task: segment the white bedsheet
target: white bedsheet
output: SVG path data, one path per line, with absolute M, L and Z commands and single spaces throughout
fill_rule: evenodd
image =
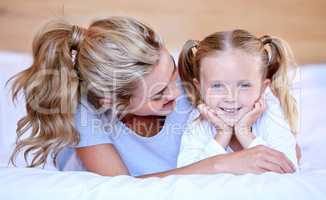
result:
M 326 198 L 326 170 L 321 170 L 299 174 L 283 175 L 272 173 L 268 173 L 261 175 L 254 175 L 250 174 L 238 176 L 228 174 L 206 175 L 170 176 L 162 179 L 156 178 L 142 179 L 138 179 L 127 176 L 105 177 L 86 172 L 64 172 L 48 171 L 39 169 L 5 168 L 0 170 L 0 199 L 21 200 L 19 199 L 30 200 L 44 199 L 51 200 L 66 199 L 91 200 L 110 199 L 119 200 L 138 199 L 145 200 L 162 199 L 177 200 L 188 199 L 186 200 L 197 199 L 242 200 L 273 200 L 286 199 L 303 200 L 307 199 L 312 200 L 316 199 L 323 200 Z
M 89 172 L 57 172 L 50 163 L 45 167 L 52 170 L 17 168 L 6 168 L 11 151 L 14 143 L 16 122 L 25 113 L 22 101 L 15 107 L 11 104 L 7 88 L 3 88 L 6 81 L 9 77 L 28 66 L 31 61 L 30 55 L 0 52 L 0 174 L 0 200 L 31 199 L 47 199 L 51 200 L 60 199 L 121 199 L 125 200 L 130 199 L 220 199 L 293 199 L 297 200 L 304 199 L 315 199 L 326 200 L 326 114 L 324 110 L 326 99 L 326 65 L 311 65 L 302 69 L 296 85 L 295 94 L 298 100 L 301 117 L 300 128 L 301 132 L 298 136 L 298 141 L 302 149 L 301 173 L 289 175 L 281 175 L 273 173 L 268 173 L 261 175 L 254 175 L 250 174 L 238 176 L 228 174 L 210 175 L 172 176 L 161 179 L 157 178 L 152 178 L 144 180 L 126 176 L 110 177 L 103 177 Z M 22 158 L 18 158 L 18 166 L 23 166 Z

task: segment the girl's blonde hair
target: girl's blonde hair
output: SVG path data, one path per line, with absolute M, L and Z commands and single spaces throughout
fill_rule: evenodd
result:
M 109 98 L 113 101 L 109 110 L 115 110 L 117 115 L 128 105 L 136 81 L 151 71 L 154 65 L 158 62 L 163 44 L 159 36 L 148 26 L 134 19 L 125 17 L 112 17 L 93 22 L 87 29 L 60 21 L 50 22 L 38 33 L 33 42 L 33 64 L 27 69 L 13 77 L 12 96 L 13 101 L 18 98 L 18 93 L 22 90 L 26 103 L 27 115 L 20 119 L 17 124 L 17 135 L 16 146 L 10 160 L 15 166 L 15 158 L 20 151 L 24 150 L 24 157 L 28 167 L 35 167 L 46 163 L 49 153 L 55 165 L 57 155 L 64 147 L 79 144 L 79 135 L 74 125 L 74 114 L 82 96 L 86 96 L 89 103 L 95 108 L 101 108 L 101 99 Z M 32 159 L 29 164 L 28 157 L 32 153 Z M 31 128 L 31 135 L 24 134 Z
M 201 41 L 190 40 L 186 42 L 180 54 L 178 64 L 180 77 L 183 83 L 187 95 L 192 104 L 196 106 L 202 101 L 200 98 L 200 93 L 196 88 L 193 82 L 193 79 L 200 80 L 200 63 L 203 58 L 219 51 L 224 51 L 231 48 L 236 49 L 240 49 L 252 55 L 259 56 L 263 62 L 262 70 L 264 78 L 271 80 L 271 89 L 275 96 L 279 99 L 282 109 L 293 133 L 297 133 L 297 123 L 298 113 L 295 100 L 291 95 L 289 89 L 291 82 L 288 77 L 288 71 L 289 67 L 296 67 L 294 61 L 292 52 L 288 45 L 280 39 L 266 35 L 258 38 L 244 30 L 235 30 L 227 32 L 217 32 L 208 36 Z

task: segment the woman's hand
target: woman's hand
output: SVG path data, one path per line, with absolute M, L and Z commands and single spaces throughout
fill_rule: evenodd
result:
M 171 175 L 182 174 L 210 174 L 229 173 L 238 175 L 243 174 L 251 173 L 255 174 L 259 174 L 267 172 L 274 172 L 283 174 L 286 173 L 293 173 L 295 169 L 294 165 L 287 158 L 284 154 L 278 151 L 262 145 L 258 145 L 258 146 L 240 151 L 221 155 L 217 155 L 197 162 L 187 166 L 163 172 L 152 174 L 144 175 L 139 178 L 156 177 L 163 177 Z
M 243 147 L 244 148 L 248 148 L 251 142 L 255 139 L 255 135 L 252 133 L 251 128 L 252 126 L 257 120 L 265 111 L 267 106 L 266 105 L 265 100 L 264 98 L 260 98 L 254 105 L 253 109 L 251 110 L 247 113 L 235 124 L 234 128 L 235 134 L 238 140 Z
M 217 115 L 215 111 L 214 111 L 204 104 L 201 104 L 197 107 L 202 116 L 205 118 L 215 126 L 217 133 L 215 137 L 215 139 L 219 144 L 225 148 L 229 145 L 231 139 L 233 134 L 233 127 L 232 127 L 228 125 Z
M 291 161 L 282 153 L 278 151 L 262 145 L 258 145 L 258 146 L 240 151 L 223 155 L 213 157 L 216 159 L 215 166 L 217 173 L 222 173 L 243 174 L 250 173 L 259 174 L 267 172 L 274 172 L 283 174 L 284 173 L 291 173 L 295 172 L 295 168 Z

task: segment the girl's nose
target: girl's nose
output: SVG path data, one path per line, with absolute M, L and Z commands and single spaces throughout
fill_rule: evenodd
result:
M 237 91 L 232 89 L 228 89 L 228 91 L 226 95 L 224 100 L 227 102 L 232 103 L 236 102 L 237 96 Z

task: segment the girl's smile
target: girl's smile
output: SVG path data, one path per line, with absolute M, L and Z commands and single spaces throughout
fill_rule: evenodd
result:
M 227 114 L 230 115 L 235 115 L 239 112 L 242 107 L 233 108 L 219 107 L 219 108 Z

